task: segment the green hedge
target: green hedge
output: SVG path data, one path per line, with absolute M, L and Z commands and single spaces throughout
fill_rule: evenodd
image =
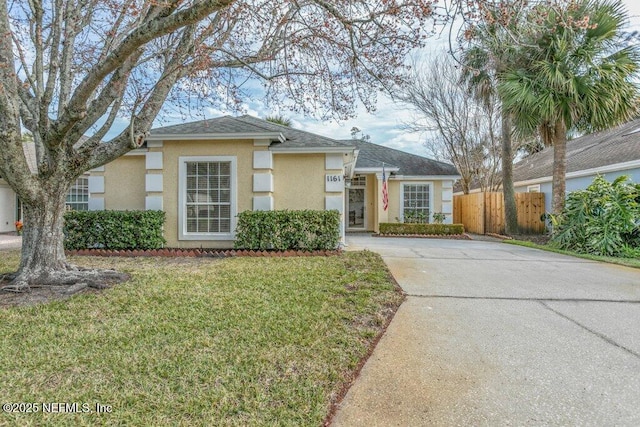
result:
M 379 230 L 380 234 L 390 234 L 405 235 L 409 234 L 426 235 L 458 235 L 464 233 L 464 226 L 461 224 L 432 224 L 410 223 L 380 223 L 380 228 Z
M 284 250 L 332 250 L 337 248 L 340 238 L 340 215 L 337 210 L 325 211 L 303 210 L 281 210 L 277 211 L 246 211 L 239 214 L 236 232 L 235 248 L 240 249 L 267 250 L 265 249 Z
M 161 248 L 166 242 L 163 236 L 163 227 L 165 220 L 165 211 L 108 211 L 69 211 L 65 213 L 65 224 L 64 228 L 65 240 L 64 247 L 68 250 L 76 250 L 92 248 L 112 249 L 116 250 L 153 249 Z

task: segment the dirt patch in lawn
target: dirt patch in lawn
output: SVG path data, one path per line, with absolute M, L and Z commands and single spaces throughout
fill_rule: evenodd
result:
M 518 235 L 512 235 L 511 237 L 516 240 L 527 241 L 537 244 L 542 245 L 546 245 L 550 241 L 551 237 L 549 234 L 520 234 Z
M 79 283 L 67 285 L 49 286 L 32 286 L 28 290 L 21 292 L 17 292 L 2 290 L 3 287 L 9 285 L 11 279 L 4 275 L 0 275 L 0 309 L 17 306 L 28 306 L 52 302 L 58 300 L 63 300 L 77 294 L 88 293 L 98 293 L 105 289 L 109 289 L 116 284 L 123 282 L 120 280 L 105 278 L 98 287 L 89 286 L 85 283 Z M 126 275 L 126 280 L 129 280 L 129 275 Z

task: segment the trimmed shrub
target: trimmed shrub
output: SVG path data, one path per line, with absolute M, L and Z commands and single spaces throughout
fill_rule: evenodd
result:
M 66 250 L 76 250 L 94 248 L 121 250 L 141 250 L 162 248 L 166 241 L 163 237 L 163 227 L 165 220 L 165 212 L 161 211 L 69 211 L 65 213 L 65 224 L 64 228 L 65 240 L 64 245 Z
M 409 234 L 424 235 L 458 235 L 464 233 L 464 226 L 461 224 L 432 224 L 410 223 L 380 223 L 380 227 L 379 230 L 380 234 L 390 234 L 405 235 Z
M 611 182 L 606 181 L 601 175 L 594 179 L 592 184 L 584 190 L 571 192 L 567 198 L 563 212 L 559 215 L 551 216 L 553 227 L 553 232 L 551 244 L 560 248 L 587 254 L 626 257 L 635 257 L 640 256 L 640 185 L 631 183 L 626 176 L 622 176 Z
M 265 250 L 269 249 L 278 250 L 332 250 L 337 248 L 340 238 L 340 215 L 337 210 L 325 211 L 303 210 L 281 210 L 277 211 L 246 211 L 239 214 L 236 232 L 235 248 L 242 249 Z

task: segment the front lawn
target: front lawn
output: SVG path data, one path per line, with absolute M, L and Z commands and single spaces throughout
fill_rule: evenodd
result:
M 70 260 L 80 265 L 116 269 L 132 274 L 132 280 L 100 293 L 79 294 L 67 300 L 32 306 L 0 308 L 0 386 L 2 402 L 28 402 L 39 404 L 38 414 L 0 413 L 0 424 L 111 425 L 321 425 L 330 407 L 354 373 L 363 357 L 402 299 L 380 257 L 370 252 L 352 252 L 330 257 L 202 259 L 182 258 L 75 258 Z M 78 403 L 76 410 L 91 409 L 91 413 L 43 413 L 43 403 Z M 0 274 L 17 268 L 18 252 L 0 252 Z M 111 406 L 111 413 L 94 413 L 97 403 Z M 47 405 L 48 411 L 65 407 Z

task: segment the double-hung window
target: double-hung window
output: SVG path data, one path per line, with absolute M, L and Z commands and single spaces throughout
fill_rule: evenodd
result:
M 401 205 L 402 209 L 401 215 L 405 223 L 429 223 L 430 219 L 432 199 L 432 195 L 431 184 L 427 183 L 402 183 Z
M 67 193 L 66 200 L 66 205 L 68 209 L 85 211 L 88 210 L 89 197 L 89 193 L 88 176 L 80 176 L 70 187 Z
M 180 157 L 180 236 L 184 239 L 203 239 L 232 238 L 236 214 L 235 203 L 236 180 L 235 175 L 235 157 Z

